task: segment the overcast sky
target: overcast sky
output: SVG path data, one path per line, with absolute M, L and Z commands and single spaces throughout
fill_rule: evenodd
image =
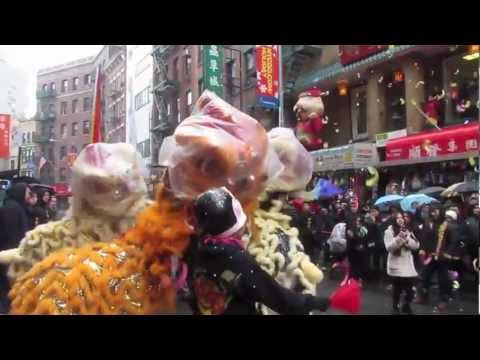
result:
M 28 87 L 27 91 L 28 97 L 28 106 L 25 112 L 27 116 L 33 116 L 36 110 L 36 100 L 35 96 L 36 84 L 36 76 L 38 69 L 53 66 L 78 59 L 97 55 L 103 45 L 0 45 L 0 58 L 4 59 L 10 64 L 26 74 L 28 79 Z M 21 109 L 16 110 L 21 111 Z

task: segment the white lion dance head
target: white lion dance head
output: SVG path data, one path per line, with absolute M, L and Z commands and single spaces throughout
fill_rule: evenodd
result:
M 146 171 L 143 162 L 133 146 L 123 143 L 112 144 L 100 143 L 96 143 L 86 146 L 80 153 L 73 166 L 72 187 L 73 200 L 72 215 L 79 217 L 83 215 L 118 217 L 122 216 L 139 200 L 146 196 L 147 190 L 144 178 Z

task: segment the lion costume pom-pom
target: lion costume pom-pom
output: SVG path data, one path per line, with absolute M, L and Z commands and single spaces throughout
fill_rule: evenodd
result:
M 38 263 L 15 283 L 9 295 L 12 302 L 11 314 L 152 314 L 174 311 L 176 290 L 172 273 L 173 257 L 181 255 L 188 244 L 191 229 L 186 222 L 186 212 L 182 206 L 175 206 L 174 200 L 166 189 L 162 188 L 158 191 L 156 203 L 139 215 L 136 226 L 119 239 L 111 243 L 99 243 L 89 244 L 79 248 L 67 248 L 55 253 Z

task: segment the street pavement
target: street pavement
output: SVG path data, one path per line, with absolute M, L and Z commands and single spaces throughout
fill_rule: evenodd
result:
M 392 307 L 391 293 L 388 289 L 388 283 L 378 283 L 374 284 L 366 284 L 362 291 L 362 299 L 360 315 L 391 315 Z M 412 304 L 413 312 L 417 315 L 479 315 L 478 294 L 470 293 L 456 293 L 453 300 L 449 304 L 446 310 L 440 313 L 436 310 L 433 303 L 430 305 L 420 305 Z M 325 275 L 325 279 L 319 284 L 317 294 L 320 296 L 328 296 L 339 286 L 340 279 L 332 279 Z M 177 314 L 182 315 L 190 315 L 191 311 L 188 305 L 183 302 L 179 302 L 177 306 Z M 330 309 L 323 315 L 346 315 L 342 312 Z M 433 287 L 431 297 L 432 301 L 436 299 L 436 291 Z

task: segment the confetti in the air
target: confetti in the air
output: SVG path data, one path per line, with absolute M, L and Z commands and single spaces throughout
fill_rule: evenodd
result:
M 326 125 L 327 123 L 328 125 L 328 116 L 326 116 L 322 119 L 322 123 Z
M 335 133 L 339 133 L 340 131 L 337 127 L 335 130 Z
M 418 62 L 414 62 L 415 69 L 416 67 L 418 70 L 419 67 Z
M 405 104 L 405 100 L 402 98 L 399 99 L 402 106 L 403 105 Z
M 359 107 L 360 105 L 359 101 L 358 103 L 357 101 L 356 106 Z
M 378 98 L 376 99 L 377 103 L 380 103 L 380 99 Z
M 433 77 L 435 73 L 435 72 L 433 69 L 431 72 L 431 76 Z
M 379 80 L 378 78 L 378 83 L 382 83 L 383 79 L 383 76 L 380 76 Z
M 358 71 L 357 73 L 357 78 L 360 79 L 361 77 L 361 75 Z
M 350 144 L 353 142 L 351 139 L 347 142 Z
M 455 72 L 454 71 L 454 75 L 458 75 L 460 71 L 458 68 L 457 68 Z
M 417 88 L 421 85 L 424 85 L 425 84 L 424 81 L 418 81 L 415 86 L 415 88 Z
M 415 100 L 413 98 L 411 101 L 412 105 L 416 106 L 417 104 Z
M 394 85 L 391 83 L 390 83 L 386 86 L 389 88 L 390 88 Z
M 338 122 L 334 122 L 333 124 L 334 126 L 338 126 Z
M 324 142 L 323 146 L 324 148 L 328 148 L 328 142 Z
M 409 79 L 408 82 L 409 84 L 412 83 L 412 79 Z

